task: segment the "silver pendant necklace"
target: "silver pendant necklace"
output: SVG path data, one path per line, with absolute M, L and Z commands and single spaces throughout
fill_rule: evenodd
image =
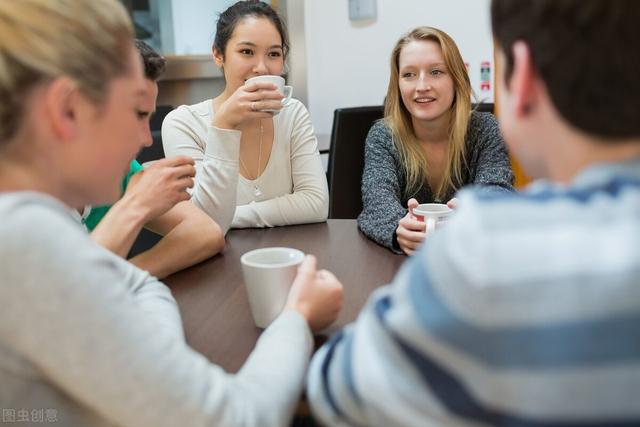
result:
M 258 165 L 258 169 L 256 173 L 255 178 L 251 179 L 249 171 L 240 157 L 240 163 L 246 174 L 253 182 L 253 193 L 256 198 L 260 197 L 263 194 L 258 185 L 256 181 L 260 175 L 261 161 L 262 154 L 263 132 L 263 126 L 262 119 L 260 119 L 260 127 L 259 148 Z

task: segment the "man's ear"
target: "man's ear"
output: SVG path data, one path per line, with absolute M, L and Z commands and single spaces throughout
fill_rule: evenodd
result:
M 530 50 L 526 43 L 522 41 L 516 41 L 512 47 L 514 60 L 513 69 L 510 81 L 508 83 L 510 91 L 513 94 L 515 102 L 515 111 L 517 115 L 522 116 L 527 115 L 537 107 L 537 103 L 536 84 L 537 74 L 533 64 Z
M 212 47 L 212 55 L 214 60 L 216 64 L 219 68 L 222 68 L 224 63 L 224 56 L 216 47 Z
M 48 85 L 43 94 L 43 99 L 45 114 L 48 116 L 52 132 L 62 140 L 67 141 L 74 138 L 78 132 L 78 110 L 82 101 L 82 96 L 76 83 L 70 79 L 65 77 L 61 77 L 55 79 L 52 83 Z

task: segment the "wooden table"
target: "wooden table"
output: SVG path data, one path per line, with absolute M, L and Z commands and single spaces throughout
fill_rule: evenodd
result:
M 240 256 L 251 249 L 274 246 L 292 247 L 317 256 L 319 268 L 325 268 L 333 272 L 344 285 L 344 306 L 335 327 L 344 325 L 354 320 L 372 291 L 382 285 L 389 283 L 405 258 L 375 244 L 360 233 L 355 220 L 330 220 L 326 223 L 262 229 L 233 230 L 227 234 L 227 244 L 223 253 L 203 263 L 169 277 L 164 281 L 171 288 L 180 308 L 188 343 L 212 362 L 219 365 L 229 372 L 237 372 L 250 354 L 261 332 L 254 324 L 250 312 L 240 264 Z

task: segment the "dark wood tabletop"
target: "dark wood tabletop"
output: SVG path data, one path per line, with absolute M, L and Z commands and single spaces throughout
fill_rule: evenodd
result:
M 330 220 L 326 223 L 261 229 L 232 230 L 228 233 L 226 246 L 223 253 L 203 263 L 169 277 L 164 281 L 171 289 L 179 305 L 183 320 L 187 341 L 194 349 L 203 354 L 212 362 L 222 367 L 229 372 L 238 372 L 250 353 L 262 331 L 254 325 L 250 312 L 242 275 L 240 260 L 241 254 L 256 248 L 279 246 L 296 248 L 308 254 L 317 255 L 318 267 L 332 271 L 344 285 L 344 307 L 333 329 L 353 321 L 373 290 L 382 285 L 389 283 L 405 258 L 375 244 L 360 233 L 355 220 Z

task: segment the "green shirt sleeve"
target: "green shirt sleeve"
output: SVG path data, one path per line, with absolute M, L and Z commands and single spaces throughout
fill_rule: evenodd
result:
M 132 160 L 130 165 L 130 169 L 128 173 L 125 177 L 122 184 L 122 193 L 124 194 L 129 183 L 130 178 L 136 173 L 141 171 L 144 169 L 142 165 L 134 159 L 135 160 Z
M 91 211 L 87 217 L 83 219 L 83 223 L 89 231 L 93 231 L 102 219 L 108 212 L 112 205 L 102 205 L 104 206 L 91 207 Z M 122 195 L 126 190 L 130 179 L 134 174 L 143 170 L 143 166 L 135 160 L 132 160 L 130 164 L 130 170 L 124 178 L 122 182 Z

